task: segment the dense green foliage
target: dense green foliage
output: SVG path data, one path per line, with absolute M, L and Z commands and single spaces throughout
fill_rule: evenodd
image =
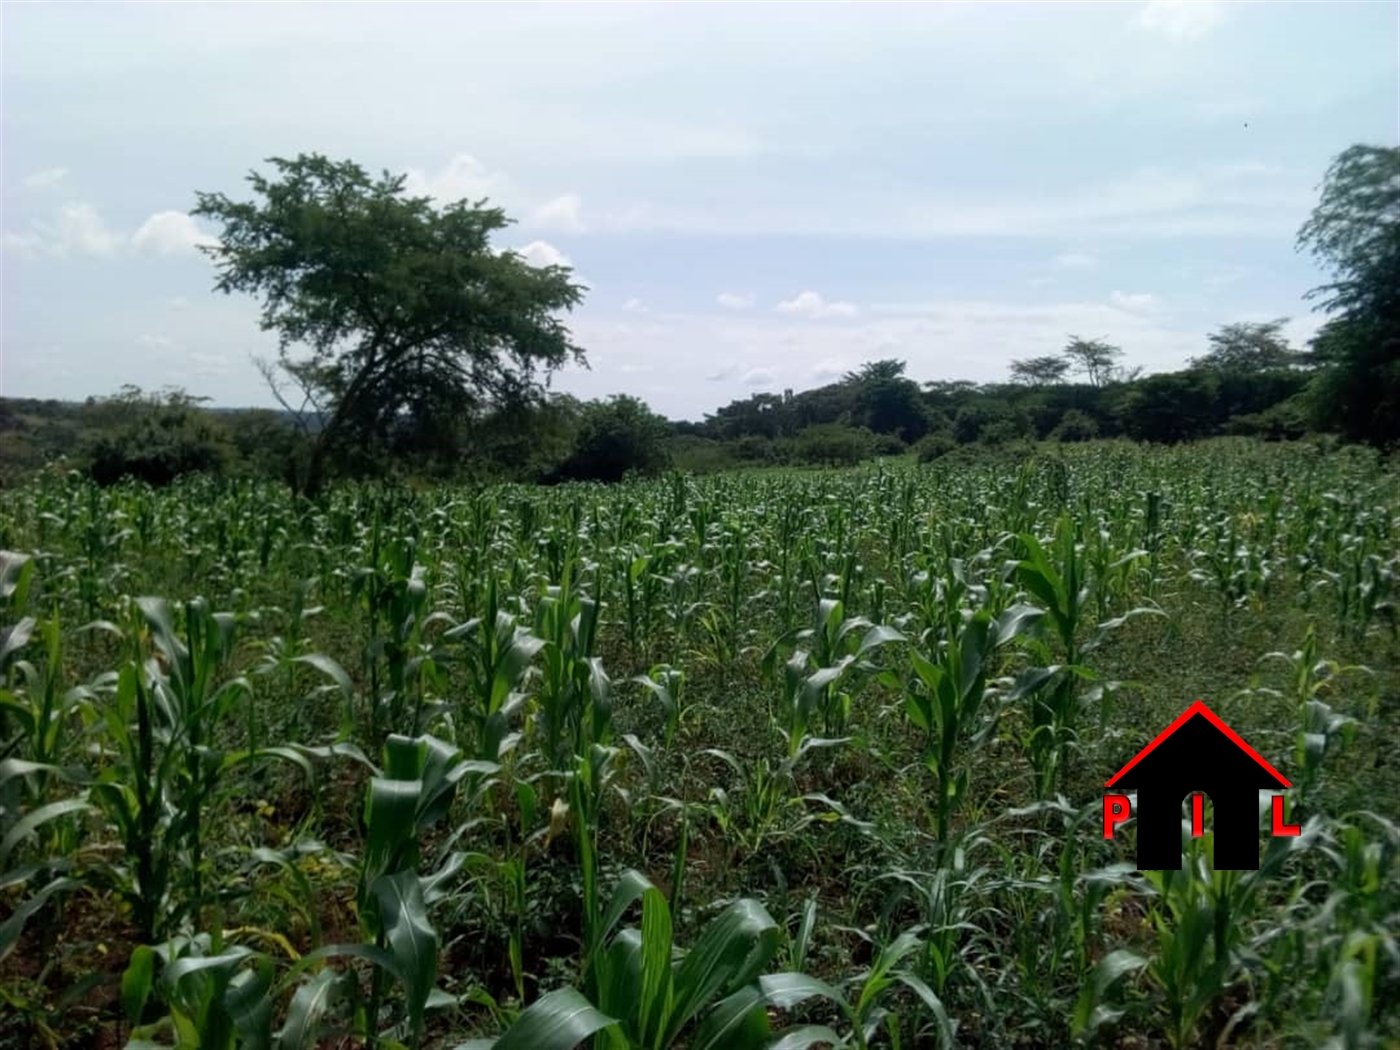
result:
M 438 207 L 430 198 L 408 196 L 405 176 L 372 177 L 360 166 L 313 154 L 271 159 L 275 178 L 254 172 L 247 177 L 257 200 L 238 203 L 221 194 L 201 193 L 193 213 L 221 225 L 218 244 L 202 248 L 217 264 L 217 291 L 249 293 L 262 299 L 262 329 L 278 333 L 280 353 L 277 365 L 264 368 L 277 391 L 279 371 L 296 385 L 303 399 L 293 412 L 314 411 L 315 428 L 306 428 L 310 454 L 299 487 L 314 494 L 333 465 L 364 473 L 380 455 L 443 454 L 463 416 L 539 398 L 537 376 L 584 357 L 557 314 L 580 303 L 583 293 L 565 266 L 534 267 L 518 254 L 498 251 L 490 239 L 510 223 L 503 211 L 463 200 Z
M 1325 366 L 1313 395 L 1318 420 L 1352 438 L 1388 446 L 1400 440 L 1400 148 L 1357 145 L 1343 152 L 1329 168 L 1319 204 L 1298 239 L 1333 272 L 1334 280 L 1313 293 L 1332 316 L 1314 341 L 1315 354 Z
M 657 474 L 669 464 L 665 443 L 670 431 L 667 421 L 654 413 L 640 400 L 626 395 L 617 395 L 605 401 L 588 403 L 579 410 L 577 435 L 572 451 L 553 474 L 560 479 L 618 482 L 630 473 Z
M 1400 730 L 1400 480 L 1370 451 L 1235 440 L 1172 449 L 1097 442 L 974 460 L 960 451 L 921 466 L 634 479 L 609 487 L 335 485 L 311 502 L 275 482 L 187 476 L 160 490 L 132 480 L 102 488 L 75 472 L 29 480 L 0 506 L 0 1044 L 27 1046 L 308 1047 L 326 1045 L 650 1048 L 1133 1046 L 1380 1047 L 1400 1040 Z M 1292 780 L 1287 804 L 1303 835 L 1268 841 L 1260 872 L 1214 872 L 1212 838 L 1183 835 L 1184 871 L 1135 873 L 1131 822 L 1110 842 L 1100 835 L 1103 781 L 1194 700 L 1204 700 Z
M 173 391 L 164 397 L 149 395 L 130 387 L 115 397 L 104 401 L 101 407 L 113 424 L 110 430 L 99 429 L 87 453 L 92 477 L 100 484 L 111 484 L 125 477 L 131 477 L 157 485 L 164 485 L 185 474 L 208 472 L 218 473 L 224 466 L 224 455 L 219 433 L 209 417 L 195 411 L 195 400 Z

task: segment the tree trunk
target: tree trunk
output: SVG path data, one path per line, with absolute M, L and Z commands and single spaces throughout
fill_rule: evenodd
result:
M 313 499 L 320 495 L 324 485 L 326 450 L 327 444 L 325 438 L 326 431 L 322 431 L 317 437 L 308 461 L 305 476 L 298 478 L 294 472 L 294 489 L 298 495 Z

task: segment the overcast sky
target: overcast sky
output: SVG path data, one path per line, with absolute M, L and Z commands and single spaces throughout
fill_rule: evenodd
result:
M 1400 142 L 1400 5 L 1395 2 L 1254 3 L 1154 2 L 1074 5 L 471 5 L 463 4 L 165 5 L 3 4 L 3 349 L 0 395 L 79 398 L 121 386 L 179 384 L 224 406 L 271 403 L 250 358 L 271 348 L 251 300 L 213 295 L 210 265 L 192 246 L 210 234 L 187 217 L 197 189 L 245 196 L 243 177 L 266 157 L 315 151 L 409 174 L 415 187 L 445 199 L 488 196 L 519 220 L 505 243 L 537 261 L 568 260 L 592 289 L 571 322 L 592 366 L 560 373 L 554 386 L 588 397 L 630 391 L 674 418 L 694 417 L 752 391 L 814 387 L 870 358 L 901 357 L 916 379 L 1000 380 L 1010 359 L 1058 351 L 1069 333 L 1112 340 L 1149 372 L 1181 366 L 1221 322 L 1289 316 L 1300 341 L 1318 324 L 1301 297 L 1322 275 L 1293 245 L 1330 158 L 1350 144 Z

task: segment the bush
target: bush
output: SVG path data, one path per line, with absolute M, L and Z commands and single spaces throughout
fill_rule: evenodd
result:
M 1122 412 L 1125 431 L 1133 440 L 1163 443 L 1176 443 L 1211 436 L 1216 433 L 1218 390 L 1217 376 L 1198 370 L 1151 375 L 1133 384 L 1123 401 Z
M 691 434 L 677 434 L 668 439 L 666 446 L 669 458 L 676 469 L 693 474 L 713 473 L 732 469 L 739 465 L 733 453 L 733 444 Z
M 914 449 L 919 463 L 930 463 L 952 452 L 958 447 L 958 443 L 949 432 L 939 431 L 927 435 L 914 445 Z
M 872 446 L 873 454 L 877 456 L 896 456 L 903 455 L 908 449 L 908 445 L 900 438 L 893 434 L 886 433 L 874 435 Z
M 755 435 L 747 435 L 734 442 L 732 447 L 734 457 L 740 461 L 748 463 L 772 463 L 777 459 L 776 450 L 773 443 L 770 439 Z
M 1294 397 L 1272 406 L 1264 411 L 1236 417 L 1230 421 L 1228 431 L 1232 434 L 1258 437 L 1268 441 L 1298 440 L 1308 433 L 1308 409 L 1303 397 Z
M 306 453 L 304 436 L 294 427 L 287 416 L 272 410 L 247 410 L 228 413 L 221 419 L 238 460 L 233 470 L 242 475 L 272 478 L 292 482 L 297 468 L 304 465 Z
M 670 463 L 667 445 L 671 430 L 665 418 L 653 413 L 643 401 L 627 395 L 615 395 L 604 401 L 594 401 L 583 405 L 577 439 L 573 451 L 555 473 L 553 480 L 593 480 L 615 483 L 630 474 L 656 475 L 665 470 Z
M 955 414 L 952 423 L 952 435 L 959 444 L 969 444 L 976 441 L 987 420 L 987 411 L 981 406 L 968 404 L 959 408 Z
M 795 462 L 805 464 L 839 466 L 856 464 L 870 457 L 874 450 L 874 436 L 868 429 L 843 426 L 838 424 L 824 424 L 806 428 L 798 433 L 789 445 L 791 459 Z
M 996 446 L 1032 434 L 1035 425 L 1028 412 L 999 401 L 984 399 L 961 406 L 953 418 L 952 435 L 961 444 L 980 443 Z
M 999 418 L 992 421 L 982 428 L 978 438 L 978 443 L 991 447 L 998 447 L 1018 441 L 1022 436 L 1022 430 L 1012 418 Z
M 125 478 L 135 478 L 159 487 L 168 484 L 184 474 L 222 471 L 226 462 L 225 435 L 212 417 L 196 408 L 196 400 L 178 390 L 161 395 L 146 395 L 132 386 L 113 398 L 104 400 L 102 408 L 115 409 L 122 423 L 96 437 L 87 448 L 88 474 L 101 486 L 111 485 Z
M 1092 440 L 1099 436 L 1099 427 L 1095 419 L 1079 409 L 1068 410 L 1059 423 L 1050 433 L 1049 439 L 1062 442 L 1076 442 Z
M 577 445 L 583 408 L 577 400 L 567 395 L 555 395 L 541 402 L 518 401 L 503 405 L 468 425 L 464 445 L 471 452 L 458 464 L 459 472 L 478 481 L 501 480 L 536 483 L 553 475 L 572 454 Z

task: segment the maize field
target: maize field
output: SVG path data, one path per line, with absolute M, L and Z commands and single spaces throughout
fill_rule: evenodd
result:
M 1103 444 L 1001 459 L 804 472 L 753 472 L 542 488 L 342 484 L 313 503 L 267 483 L 189 477 L 162 491 L 54 472 L 6 492 L 0 521 L 0 1045 L 18 1047 L 377 1047 L 563 1050 L 1108 1047 L 1396 1047 L 1400 1033 L 1400 481 L 1374 452 L 1225 440 L 1185 449 Z M 1259 871 L 1215 871 L 1211 831 L 1195 836 L 1184 808 L 1181 871 L 1137 871 L 1132 821 L 1103 837 L 1104 781 L 1194 701 L 1203 700 L 1288 778 L 1287 810 L 1300 835 L 1271 838 L 1263 807 Z

